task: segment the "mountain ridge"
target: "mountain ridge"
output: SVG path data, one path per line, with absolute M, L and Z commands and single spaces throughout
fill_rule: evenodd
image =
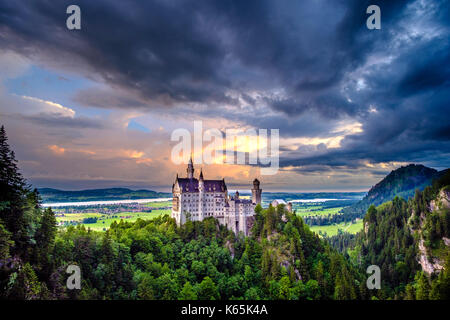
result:
M 142 189 L 134 190 L 126 188 L 115 188 L 93 189 L 80 190 L 76 191 L 67 190 L 62 190 L 51 188 L 39 188 L 38 190 L 43 201 L 47 203 L 56 202 L 65 202 L 82 201 L 121 200 L 134 199 L 151 198 L 170 197 L 172 194 L 161 192 L 157 192 L 152 190 Z
M 358 202 L 341 210 L 342 214 L 349 216 L 349 220 L 356 218 L 362 218 L 370 206 L 373 205 L 377 206 L 393 199 L 397 196 L 406 199 L 414 196 L 416 189 L 421 191 L 426 187 L 431 184 L 432 180 L 444 174 L 445 170 L 441 171 L 418 164 L 410 164 L 393 170 L 384 178 L 372 187 L 364 198 Z

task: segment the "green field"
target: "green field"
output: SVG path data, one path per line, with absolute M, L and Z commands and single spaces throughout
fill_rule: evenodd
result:
M 306 217 L 324 215 L 333 215 L 338 214 L 343 207 L 328 208 L 324 208 L 319 204 L 300 204 L 294 204 L 293 209 L 296 210 L 296 214 L 302 217 Z M 311 230 L 317 233 L 321 232 L 321 234 L 327 234 L 328 236 L 332 236 L 337 234 L 339 229 L 343 231 L 348 232 L 354 234 L 358 232 L 362 229 L 362 220 L 355 223 L 342 223 L 330 225 L 320 226 L 310 226 Z
M 304 217 L 309 216 L 326 215 L 330 214 L 331 215 L 337 214 L 343 207 L 329 208 L 323 208 L 323 207 L 319 205 L 309 206 L 300 206 L 296 207 L 294 204 L 293 208 L 299 216 Z
M 350 223 L 352 222 L 345 223 L 345 222 L 337 224 L 322 226 L 310 226 L 310 229 L 314 232 L 319 233 L 319 230 L 322 234 L 326 234 L 325 233 L 329 236 L 333 236 L 337 234 L 339 229 L 343 230 L 342 231 L 350 233 L 355 234 L 361 230 L 362 230 L 363 226 L 363 222 L 364 221 L 360 220 L 355 223 Z
M 156 208 L 167 207 L 171 207 L 172 205 L 171 201 L 160 201 L 156 202 L 150 202 L 143 205 L 143 206 L 147 207 Z
M 150 212 L 123 212 L 111 214 L 91 213 L 65 213 L 63 217 L 56 216 L 57 222 L 67 222 L 74 221 L 80 224 L 84 224 L 88 228 L 98 231 L 103 231 L 109 228 L 111 224 L 115 221 L 120 222 L 120 220 L 128 221 L 129 222 L 133 222 L 140 218 L 140 219 L 147 220 L 152 219 L 158 216 L 171 213 L 171 209 L 155 209 Z M 158 208 L 167 207 L 171 205 L 170 201 L 166 201 L 164 202 L 152 202 L 144 205 L 148 207 Z M 98 218 L 97 222 L 93 223 L 80 223 L 86 218 Z

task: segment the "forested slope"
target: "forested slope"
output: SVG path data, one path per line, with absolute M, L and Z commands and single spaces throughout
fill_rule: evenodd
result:
M 407 201 L 398 197 L 377 207 L 371 206 L 364 218 L 364 230 L 358 234 L 350 252 L 351 256 L 364 268 L 370 265 L 378 265 L 381 269 L 383 283 L 380 297 L 385 298 L 422 299 L 450 299 L 450 208 L 449 201 L 450 171 L 446 170 L 439 178 L 434 180 L 431 186 L 426 187 L 422 192 L 417 190 L 414 197 Z
M 362 218 L 370 206 L 371 205 L 377 206 L 392 199 L 397 196 L 406 199 L 413 197 L 417 189 L 422 190 L 431 183 L 432 179 L 437 177 L 441 174 L 437 170 L 420 165 L 410 164 L 393 171 L 369 190 L 368 194 L 360 201 L 348 207 L 342 209 L 341 211 L 345 217 L 344 221 L 349 221 L 358 218 Z

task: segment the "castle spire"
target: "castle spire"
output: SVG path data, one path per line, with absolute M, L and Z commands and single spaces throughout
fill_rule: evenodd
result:
M 194 178 L 194 169 L 192 157 L 192 153 L 190 159 L 187 169 L 187 178 L 192 179 Z
M 203 177 L 203 173 L 201 168 L 200 175 L 199 179 L 201 180 L 205 179 Z

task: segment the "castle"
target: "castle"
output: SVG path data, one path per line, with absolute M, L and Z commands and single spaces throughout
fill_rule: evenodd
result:
M 209 217 L 213 217 L 237 234 L 241 232 L 247 237 L 254 220 L 254 210 L 256 205 L 261 203 L 261 194 L 260 183 L 256 178 L 253 182 L 252 195 L 252 199 L 241 199 L 237 190 L 234 196 L 229 196 L 224 179 L 220 180 L 205 180 L 201 171 L 198 179 L 194 178 L 194 168 L 191 156 L 187 169 L 187 178 L 180 178 L 177 176 L 172 188 L 173 197 L 172 218 L 175 218 L 178 225 L 184 224 L 188 218 L 192 221 L 201 221 L 205 218 Z

